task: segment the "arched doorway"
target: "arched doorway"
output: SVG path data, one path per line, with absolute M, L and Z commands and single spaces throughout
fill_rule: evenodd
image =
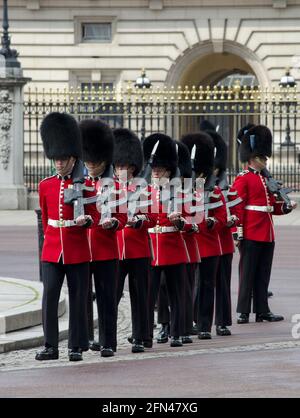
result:
M 269 88 L 271 84 L 263 64 L 255 54 L 247 48 L 233 42 L 225 42 L 221 51 L 216 49 L 212 41 L 194 46 L 179 57 L 170 70 L 166 81 L 169 86 L 194 87 L 197 89 L 202 86 L 204 89 L 208 86 L 212 88 L 217 85 L 231 83 L 238 80 L 242 86 L 247 85 L 253 88 L 259 85 Z M 239 128 L 250 122 L 255 123 L 259 123 L 259 116 L 243 114 L 235 115 L 222 115 L 222 109 L 216 111 L 216 105 L 211 111 L 208 105 L 206 112 L 186 119 L 179 127 L 179 136 L 192 131 L 198 131 L 200 123 L 202 119 L 206 118 L 219 127 L 219 131 L 225 140 L 228 146 L 229 167 L 238 167 L 237 155 L 236 135 Z
M 179 80 L 179 85 L 184 86 L 191 86 L 195 85 L 196 87 L 203 86 L 210 86 L 212 87 L 228 76 L 235 74 L 239 74 L 243 75 L 250 74 L 255 75 L 251 67 L 241 58 L 231 53 L 213 53 L 204 56 L 195 61 L 188 67 L 186 69 Z

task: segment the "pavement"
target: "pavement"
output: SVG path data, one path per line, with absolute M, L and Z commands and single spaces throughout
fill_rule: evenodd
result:
M 202 341 L 193 336 L 194 343 L 180 348 L 172 348 L 167 344 L 154 344 L 153 349 L 148 349 L 142 354 L 133 354 L 126 338 L 131 332 L 129 297 L 127 291 L 120 304 L 118 326 L 118 351 L 115 357 L 108 359 L 101 358 L 97 352 L 84 352 L 84 361 L 78 364 L 70 363 L 67 356 L 67 341 L 60 342 L 60 360 L 48 362 L 38 362 L 34 360 L 36 348 L 17 350 L 0 354 L 0 397 L 103 397 L 114 398 L 125 397 L 136 398 L 177 397 L 181 398 L 192 397 L 300 397 L 300 308 L 299 301 L 300 293 L 299 274 L 300 268 L 299 243 L 300 209 L 291 214 L 283 217 L 275 217 L 277 238 L 270 290 L 275 294 L 270 300 L 271 311 L 285 315 L 285 320 L 278 323 L 255 323 L 252 315 L 250 324 L 238 325 L 235 320 L 235 312 L 238 284 L 237 270 L 238 254 L 234 256 L 232 283 L 233 324 L 231 337 L 217 337 L 213 332 L 213 339 L 209 341 Z M 13 270 L 18 278 L 31 280 L 31 284 L 38 281 L 38 276 L 32 279 L 32 265 L 36 263 L 37 251 L 36 230 L 34 213 L 27 211 L 23 213 L 1 213 L 0 217 L 5 224 L 0 225 L 0 277 L 3 271 Z M 9 261 L 20 258 L 23 269 L 19 269 Z M 11 257 L 1 255 L 4 242 Z M 30 291 L 23 296 L 30 298 Z M 16 227 L 15 216 L 20 223 Z M 14 300 L 9 307 L 14 308 Z M 25 248 L 25 255 L 21 254 Z M 7 239 L 10 243 L 7 248 Z

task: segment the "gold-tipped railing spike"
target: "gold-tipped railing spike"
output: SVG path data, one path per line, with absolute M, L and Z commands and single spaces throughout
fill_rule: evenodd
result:
M 191 94 L 191 98 L 193 101 L 196 100 L 196 86 L 194 85 L 193 84 Z
M 218 99 L 218 86 L 216 85 L 214 85 L 212 95 L 213 93 L 213 100 L 217 101 Z
M 235 100 L 238 100 L 240 98 L 241 86 L 241 82 L 238 78 L 237 81 L 236 79 L 233 85 L 233 91 L 235 96 Z

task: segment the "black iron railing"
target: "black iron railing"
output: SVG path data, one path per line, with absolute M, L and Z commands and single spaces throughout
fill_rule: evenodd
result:
M 73 115 L 79 120 L 86 118 L 100 118 L 110 124 L 113 128 L 121 126 L 128 127 L 136 132 L 142 140 L 149 134 L 155 132 L 164 132 L 177 139 L 186 133 L 198 131 L 201 120 L 208 119 L 219 128 L 219 132 L 227 142 L 229 154 L 229 173 L 231 178 L 237 174 L 241 168 L 238 159 L 236 137 L 238 130 L 249 122 L 265 124 L 273 131 L 273 156 L 270 160 L 269 168 L 275 177 L 280 179 L 288 186 L 300 192 L 300 124 L 297 119 L 300 112 L 300 94 L 294 89 L 282 89 L 274 91 L 241 88 L 238 84 L 234 88 L 216 87 L 212 89 L 195 88 L 175 89 L 158 88 L 138 89 L 129 85 L 123 90 L 94 90 L 36 91 L 29 91 L 25 94 L 24 109 L 24 120 L 25 140 L 24 144 L 25 160 L 24 169 L 25 183 L 30 192 L 36 192 L 39 180 L 53 173 L 51 163 L 45 159 L 39 133 L 39 127 L 44 116 L 53 111 L 67 112 Z

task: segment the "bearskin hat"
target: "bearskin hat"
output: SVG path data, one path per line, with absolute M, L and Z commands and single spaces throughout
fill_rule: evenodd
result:
M 83 160 L 93 162 L 102 162 L 106 161 L 107 165 L 112 163 L 113 158 L 114 144 L 114 138 L 112 130 L 106 123 L 98 119 L 85 119 L 80 122 L 80 128 L 82 137 L 83 151 Z
M 237 135 L 237 139 L 239 144 L 240 144 L 242 138 L 247 132 L 247 131 L 255 126 L 255 124 L 249 123 L 248 124 L 240 129 Z
M 212 131 L 216 131 L 216 127 L 208 120 L 204 119 L 206 120 L 203 120 L 200 124 L 200 131 L 205 131 L 203 132 Z
M 214 161 L 214 167 L 220 169 L 218 170 L 222 171 L 226 170 L 227 164 L 227 146 L 223 138 L 216 132 L 210 131 L 206 133 L 213 139 L 213 140 L 216 151 Z
M 41 124 L 40 131 L 42 141 L 46 157 L 50 159 L 65 159 L 70 157 L 81 158 L 82 152 L 82 147 L 80 130 L 77 122 L 70 114 L 54 112 L 47 115 L 43 120 Z
M 203 173 L 205 177 L 209 176 L 213 172 L 214 164 L 214 144 L 212 139 L 207 133 L 203 132 L 196 132 L 198 133 L 193 133 L 183 136 L 181 140 L 188 148 L 190 152 L 191 152 L 194 145 L 196 145 L 195 166 L 195 170 L 197 174 Z
M 186 145 L 179 141 L 175 141 L 175 143 L 178 147 L 178 165 L 180 173 L 181 176 L 185 178 L 190 178 L 192 177 L 192 173 L 191 156 L 188 148 Z
M 152 165 L 152 167 L 163 167 L 171 171 L 171 176 L 175 175 L 178 164 L 178 156 L 176 150 L 175 142 L 168 136 L 164 134 L 160 133 L 155 133 L 147 137 L 146 137 L 143 143 L 143 148 L 145 161 L 148 161 L 151 155 L 153 148 L 157 141 L 160 141 L 157 149 L 155 155 Z
M 132 176 L 137 176 L 143 168 L 143 153 L 141 143 L 138 137 L 135 133 L 128 129 L 122 128 L 118 128 L 113 131 L 115 140 L 115 144 L 113 161 L 115 165 L 125 166 L 124 165 L 134 166 L 135 170 Z
M 264 156 L 271 157 L 272 153 L 272 134 L 270 130 L 265 126 L 261 125 L 257 125 L 248 130 L 242 138 L 240 148 L 239 146 L 240 160 L 243 163 L 248 162 L 252 158 L 259 156 Z

